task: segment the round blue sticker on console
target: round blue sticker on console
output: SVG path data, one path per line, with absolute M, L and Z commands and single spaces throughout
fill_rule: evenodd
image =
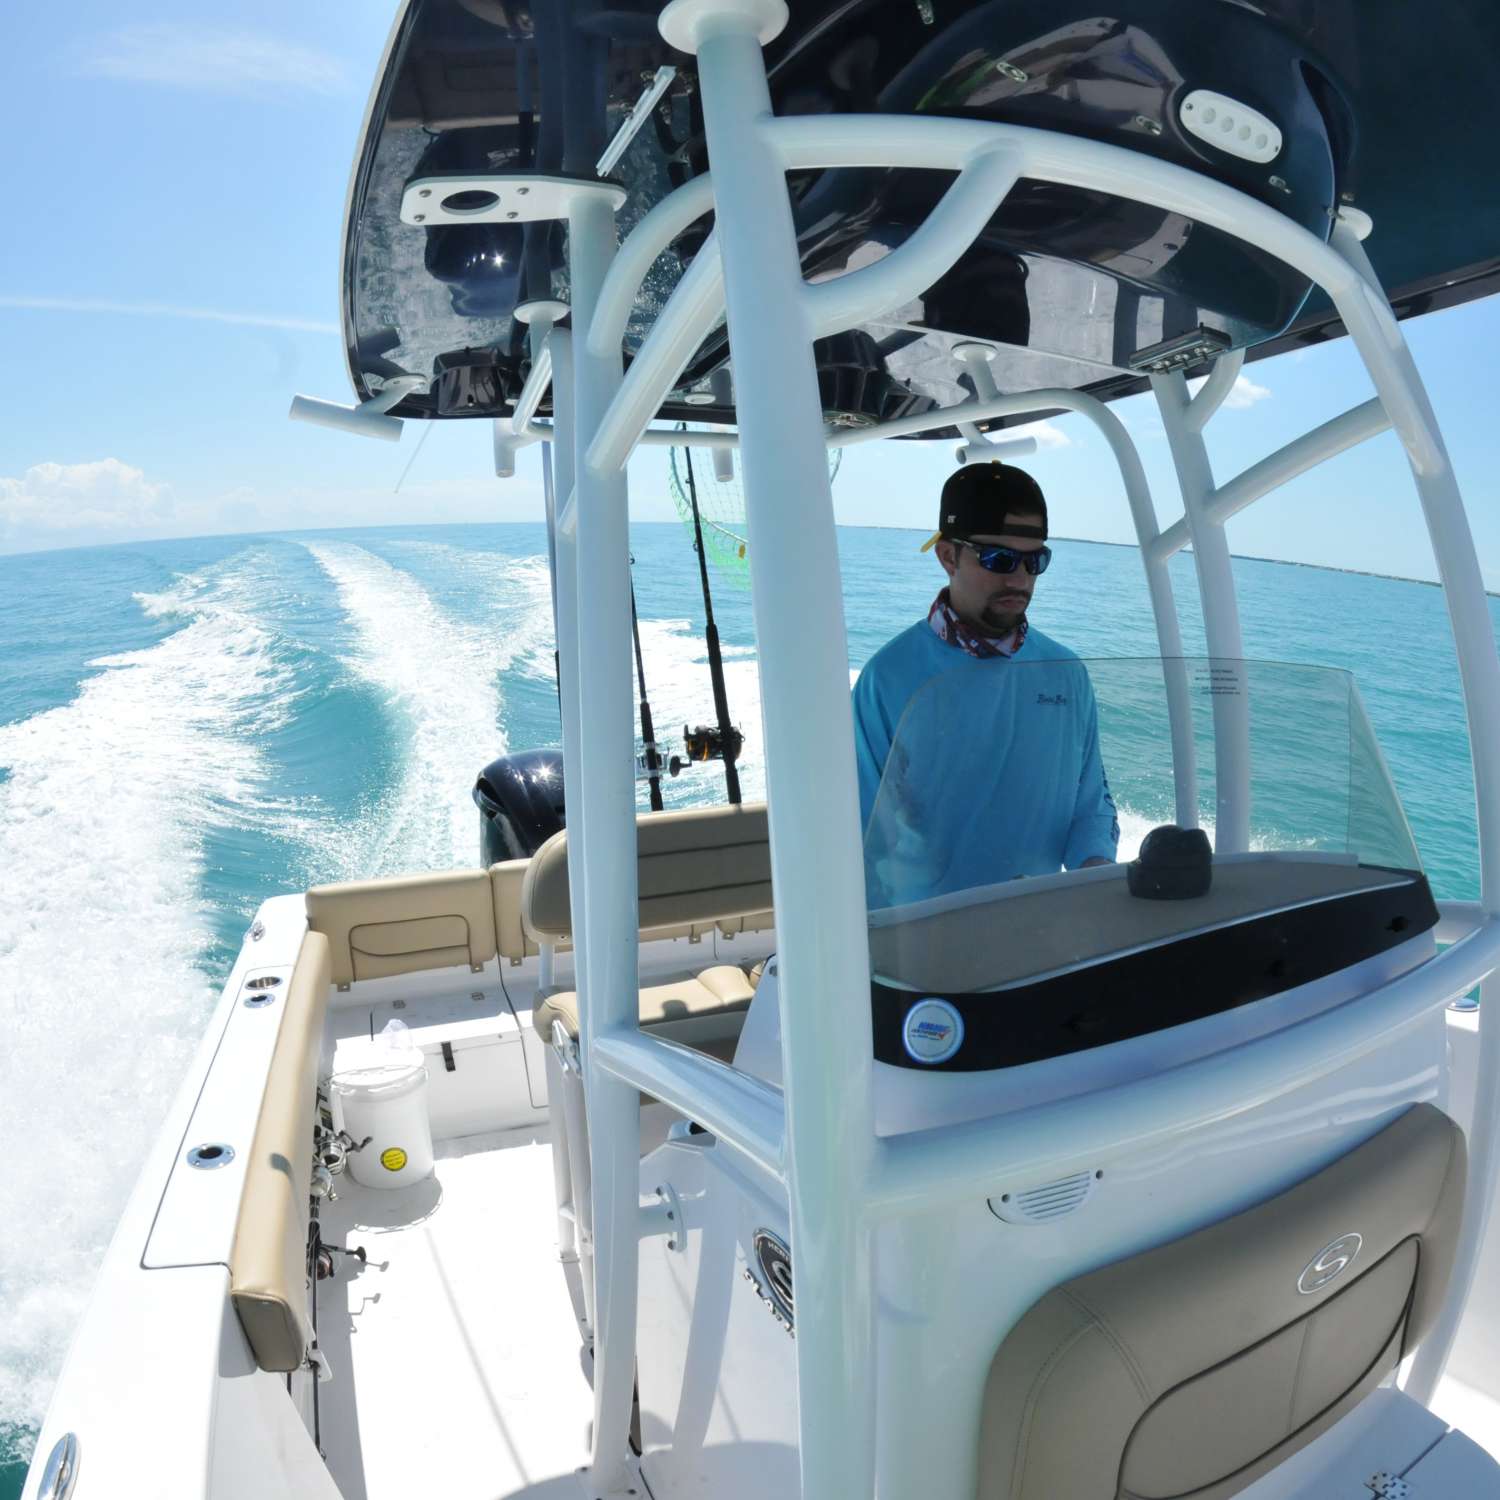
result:
M 903 1024 L 903 1041 L 906 1052 L 914 1061 L 926 1065 L 942 1063 L 953 1057 L 962 1043 L 964 1031 L 962 1019 L 956 1008 L 947 1001 L 934 996 L 917 1001 L 908 1011 Z

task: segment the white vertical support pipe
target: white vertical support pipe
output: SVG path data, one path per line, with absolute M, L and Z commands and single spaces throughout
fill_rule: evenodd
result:
M 1175 821 L 1180 828 L 1196 828 L 1199 824 L 1199 810 L 1196 747 L 1193 730 L 1191 693 L 1183 651 L 1179 616 L 1166 560 L 1158 556 L 1155 543 L 1159 533 L 1158 515 L 1140 457 L 1119 418 L 1099 401 L 1077 405 L 1081 413 L 1093 420 L 1110 444 L 1119 465 L 1142 560 L 1160 652 L 1172 752 Z
M 554 644 L 558 639 L 558 570 L 556 529 L 557 511 L 555 476 L 551 442 L 543 442 L 541 457 L 543 479 L 544 515 L 546 528 L 551 607 L 554 627 Z M 559 683 L 559 698 L 562 689 Z
M 1243 651 L 1232 567 L 1224 528 L 1207 517 L 1205 508 L 1216 490 L 1202 430 L 1190 414 L 1190 399 L 1183 373 L 1150 376 L 1174 460 L 1192 544 L 1212 675 L 1210 683 L 1215 731 L 1216 853 L 1245 853 L 1249 843 L 1250 779 L 1248 683 L 1242 664 Z
M 587 467 L 583 454 L 621 381 L 622 350 L 594 351 L 581 341 L 574 348 L 574 469 L 580 705 L 587 704 L 589 721 L 581 748 L 585 817 L 581 839 L 569 838 L 570 889 L 585 888 L 583 923 L 587 961 L 579 993 L 580 1035 L 588 1109 L 595 1291 L 594 1414 L 591 1485 L 597 1495 L 624 1491 L 629 1477 L 626 1467 L 635 1366 L 638 1243 L 639 1091 L 593 1063 L 593 1040 L 608 1027 L 639 1025 L 638 913 L 627 485 L 623 471 L 603 475 Z M 575 326 L 588 328 L 615 248 L 614 210 L 604 195 L 579 192 L 569 207 L 569 255 Z
M 749 540 L 754 557 L 752 595 L 763 700 L 770 833 L 778 938 L 791 1233 L 798 1285 L 797 1356 L 801 1493 L 808 1500 L 869 1500 L 873 1493 L 875 1440 L 870 1239 L 863 1207 L 873 1164 L 872 1055 L 866 915 L 845 624 L 808 299 L 802 278 L 783 164 L 763 128 L 772 116 L 761 46 L 786 24 L 782 0 L 672 0 L 660 27 L 670 44 L 697 54 L 734 364 Z
M 558 671 L 564 759 L 564 791 L 570 850 L 581 845 L 586 819 L 580 679 L 577 537 L 576 528 L 557 525 L 554 517 L 555 553 L 554 615 L 557 631 Z M 549 1115 L 558 1134 L 553 1146 L 555 1172 L 560 1152 L 565 1158 L 573 1217 L 571 1242 L 577 1254 L 587 1336 L 592 1339 L 595 1331 L 592 1209 L 582 1124 L 570 1131 L 567 1122 L 568 1099 L 562 1086 L 553 1095 L 549 1070 Z M 568 330 L 553 331 L 555 493 L 570 502 L 575 494 L 574 480 L 577 433 L 574 417 L 573 338 Z M 570 914 L 574 943 L 574 983 L 580 995 L 586 989 L 587 953 L 586 890 L 583 880 L 569 880 Z
M 585 821 L 585 789 L 582 766 L 582 735 L 579 678 L 576 529 L 559 524 L 561 512 L 574 498 L 576 427 L 574 420 L 572 338 L 568 330 L 557 330 L 553 342 L 555 435 L 554 450 L 555 462 L 554 485 L 555 582 L 554 607 L 564 759 L 564 792 L 570 844 L 581 837 Z M 574 945 L 574 971 L 576 987 L 583 988 L 587 949 L 583 881 L 570 882 L 570 912 Z
M 1187 422 L 1191 430 L 1201 432 L 1229 395 L 1238 379 L 1244 362 L 1244 349 L 1232 349 L 1220 355 L 1215 361 L 1209 377 L 1188 403 Z
M 554 514 L 555 556 L 554 608 L 564 760 L 564 790 L 570 850 L 581 843 L 586 820 L 580 678 L 577 542 L 576 528 L 558 525 Z M 589 1177 L 581 1123 L 571 1131 L 566 1120 L 569 1101 L 562 1085 L 553 1094 L 551 1057 L 557 1049 L 549 1045 L 549 1115 L 557 1133 L 553 1147 L 555 1173 L 559 1168 L 559 1156 L 565 1157 L 572 1214 L 571 1243 L 577 1255 L 587 1335 L 593 1339 L 595 1329 L 593 1247 Z M 574 376 L 572 336 L 568 330 L 557 329 L 552 335 L 555 456 L 554 495 L 569 501 L 573 498 L 577 432 L 574 417 Z M 574 981 L 580 994 L 585 990 L 587 963 L 586 893 L 583 880 L 570 881 L 570 913 L 574 943 Z
M 533 378 L 545 362 L 545 384 L 551 385 L 554 369 L 551 347 L 554 322 L 568 314 L 568 304 L 551 299 L 522 303 L 515 310 L 516 316 L 527 324 Z M 544 386 L 528 377 L 527 387 L 538 386 L 524 414 L 520 402 L 509 420 L 494 419 L 494 438 L 497 476 L 505 477 L 514 472 L 516 441 L 529 441 L 531 421 Z M 556 530 L 557 503 L 550 443 L 544 443 L 542 457 L 549 572 L 554 622 L 554 641 L 557 634 L 557 575 Z M 566 341 L 567 335 L 562 333 L 559 340 Z M 558 406 L 554 397 L 554 414 Z
M 1500 912 L 1500 661 L 1483 580 L 1454 471 L 1424 386 L 1395 320 L 1374 334 L 1362 319 L 1345 319 L 1407 452 L 1429 532 L 1449 614 L 1464 695 L 1475 784 L 1480 867 L 1480 908 L 1489 921 Z M 1449 1288 L 1433 1327 L 1418 1351 L 1404 1388 L 1416 1400 L 1429 1403 L 1441 1378 L 1467 1304 L 1500 1182 L 1500 983 L 1492 976 L 1481 985 L 1479 1056 L 1471 1131 L 1465 1213 Z M 1339 218 L 1333 233 L 1333 247 L 1354 267 L 1375 299 L 1388 305 L 1353 218 Z

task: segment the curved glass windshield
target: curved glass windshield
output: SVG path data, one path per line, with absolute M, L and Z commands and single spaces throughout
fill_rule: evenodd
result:
M 1145 834 L 1160 823 L 1202 827 L 1217 856 L 1278 851 L 1412 871 L 1419 863 L 1412 836 L 1351 676 L 1343 671 L 1282 664 L 1201 659 L 1135 659 L 981 662 L 957 655 L 953 666 L 912 695 L 895 730 L 866 825 L 865 858 L 868 904 L 877 913 L 1134 857 Z

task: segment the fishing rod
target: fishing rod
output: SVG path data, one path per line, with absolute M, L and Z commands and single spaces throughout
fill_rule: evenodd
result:
M 647 692 L 633 581 L 631 587 L 631 605 L 632 631 L 639 692 L 639 711 L 642 737 L 644 745 L 644 762 L 648 777 L 650 808 L 654 811 L 662 811 L 664 807 L 661 789 L 661 762 L 655 742 L 652 716 Z
M 706 629 L 705 633 L 719 738 L 722 748 L 728 803 L 737 806 L 742 800 L 736 761 L 740 741 L 730 721 L 718 632 L 714 620 L 708 571 L 690 447 L 685 445 L 686 473 L 694 526 L 695 550 L 698 557 L 705 611 Z

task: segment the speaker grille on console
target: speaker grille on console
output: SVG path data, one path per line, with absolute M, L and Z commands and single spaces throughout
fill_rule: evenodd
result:
M 1095 1171 L 1084 1171 L 1064 1178 L 1013 1193 L 1006 1193 L 988 1200 L 990 1210 L 1005 1222 L 1025 1224 L 1045 1223 L 1073 1212 L 1087 1200 L 1097 1179 Z

